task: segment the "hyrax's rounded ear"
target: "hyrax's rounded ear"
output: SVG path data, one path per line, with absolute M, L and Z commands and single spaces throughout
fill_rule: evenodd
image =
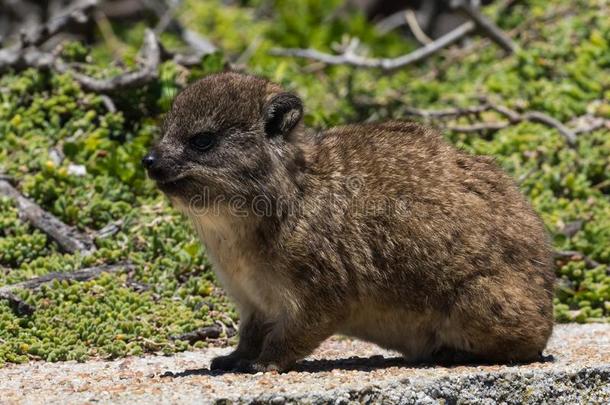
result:
M 265 104 L 263 116 L 264 122 L 264 129 L 268 136 L 285 135 L 289 134 L 300 121 L 303 114 L 303 107 L 302 102 L 298 96 L 288 93 L 280 93 L 275 95 Z

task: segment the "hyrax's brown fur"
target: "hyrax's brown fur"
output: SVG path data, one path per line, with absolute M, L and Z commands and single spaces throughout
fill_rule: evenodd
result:
M 166 120 L 163 136 L 144 161 L 151 176 L 179 209 L 192 219 L 224 288 L 236 302 L 241 317 L 239 346 L 232 354 L 214 359 L 211 368 L 253 370 L 285 370 L 312 351 L 331 334 L 340 333 L 367 340 L 402 353 L 410 361 L 463 358 L 487 362 L 531 361 L 538 359 L 552 331 L 553 276 L 551 254 L 543 225 L 510 178 L 489 158 L 468 155 L 447 144 L 435 130 L 407 121 L 337 127 L 315 134 L 303 128 L 301 99 L 260 78 L 234 73 L 212 75 L 191 85 L 178 96 Z

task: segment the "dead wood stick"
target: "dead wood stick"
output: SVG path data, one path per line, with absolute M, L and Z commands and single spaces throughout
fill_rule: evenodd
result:
M 478 114 L 482 112 L 488 111 L 490 107 L 486 103 L 481 105 L 461 108 L 451 108 L 435 110 L 428 110 L 409 107 L 406 108 L 405 111 L 407 115 L 419 116 L 426 119 L 435 118 L 447 118 Z
M 575 128 L 573 132 L 576 134 L 589 133 L 604 128 L 610 129 L 610 119 L 595 116 L 591 114 L 586 114 L 575 118 L 570 121 L 570 126 Z
M 523 120 L 527 120 L 533 122 L 541 123 L 555 128 L 564 136 L 570 145 L 574 145 L 576 142 L 576 134 L 570 129 L 554 118 L 544 113 L 536 111 L 531 111 L 533 112 L 528 112 L 523 115 Z
M 420 61 L 457 41 L 477 29 L 487 36 L 509 53 L 514 52 L 517 48 L 513 41 L 494 24 L 477 10 L 465 1 L 458 1 L 453 7 L 466 14 L 471 20 L 435 40 L 430 42 L 410 53 L 394 58 L 369 58 L 356 54 L 354 46 L 349 45 L 343 53 L 336 55 L 325 53 L 312 49 L 287 48 L 287 49 L 278 48 L 272 49 L 270 53 L 277 56 L 291 56 L 312 59 L 330 65 L 349 65 L 364 68 L 379 68 L 385 70 L 394 70 Z
M 458 125 L 449 125 L 445 127 L 445 129 L 456 132 L 467 133 L 484 132 L 489 131 L 494 132 L 506 128 L 512 124 L 505 122 L 483 122 L 481 123 L 474 123 L 476 124 L 462 126 Z
M 97 0 L 84 0 L 76 2 L 72 7 L 72 10 L 56 18 L 51 19 L 45 24 L 32 30 L 25 31 L 20 35 L 19 40 L 14 46 L 8 48 L 0 49 L 0 72 L 10 68 L 21 70 L 31 67 L 38 68 L 48 68 L 52 66 L 57 56 L 52 53 L 39 49 L 39 46 L 47 41 L 56 34 L 75 24 L 83 24 L 88 21 L 92 12 L 97 4 Z
M 384 18 L 375 24 L 375 29 L 381 34 L 387 34 L 395 29 L 407 24 L 406 13 L 408 9 L 403 9 L 392 14 Z
M 0 300 L 7 300 L 12 311 L 16 314 L 20 316 L 25 316 L 32 315 L 35 311 L 34 307 L 28 304 L 22 300 L 10 291 L 0 291 Z
M 454 7 L 475 22 L 478 29 L 486 36 L 497 44 L 508 53 L 513 53 L 516 51 L 517 47 L 511 39 L 499 28 L 490 20 L 486 17 L 476 8 L 471 5 L 470 1 L 462 0 L 456 1 L 454 0 Z
M 9 48 L 0 49 L 0 73 L 9 68 L 19 70 L 23 70 L 30 67 L 39 68 L 47 68 L 51 66 L 55 60 L 55 56 L 48 52 L 41 51 L 35 48 L 27 48 L 23 49 L 20 45 L 16 45 Z
M 4 174 L 0 174 L 0 180 L 6 181 L 10 183 L 11 184 L 13 184 L 15 180 L 12 176 Z
M 45 24 L 38 28 L 22 36 L 22 43 L 23 47 L 34 46 L 39 46 L 58 33 L 61 32 L 71 25 L 80 24 L 84 24 L 88 22 L 92 12 L 98 5 L 97 0 L 84 0 L 76 2 L 72 7 L 72 10 L 65 14 L 51 19 Z
M 468 133 L 486 131 L 496 131 L 524 121 L 528 121 L 542 124 L 556 129 L 566 140 L 570 146 L 575 146 L 577 137 L 576 132 L 554 118 L 544 113 L 537 111 L 529 111 L 520 113 L 505 106 L 494 104 L 487 101 L 478 106 L 437 110 L 428 110 L 412 108 L 408 107 L 405 111 L 406 115 L 418 116 L 428 120 L 435 118 L 455 118 L 479 113 L 487 111 L 494 111 L 508 120 L 501 122 L 483 122 L 465 126 L 455 125 L 449 125 L 444 127 L 452 131 Z M 591 126 L 591 129 L 600 128 Z M 585 131 L 579 131 L 580 134 Z
M 177 336 L 173 336 L 171 340 L 180 340 L 187 341 L 191 344 L 208 339 L 216 339 L 220 337 L 223 331 L 224 331 L 227 337 L 235 336 L 236 330 L 232 327 L 224 327 L 220 325 L 216 324 L 209 326 L 205 327 L 189 332 Z
M 0 180 L 0 196 L 5 196 L 13 199 L 16 203 L 21 216 L 31 223 L 35 227 L 39 229 L 51 237 L 65 252 L 72 253 L 79 253 L 83 255 L 88 255 L 97 249 L 93 241 L 88 235 L 79 232 L 74 228 L 65 224 L 53 215 L 47 212 L 31 200 L 25 197 L 6 180 Z
M 405 18 L 406 22 L 414 37 L 422 44 L 426 44 L 430 43 L 434 40 L 428 36 L 419 23 L 416 13 L 411 9 L 407 9 L 405 12 Z
M 343 53 L 336 55 L 321 52 L 314 49 L 285 48 L 276 48 L 271 50 L 270 54 L 278 56 L 290 56 L 310 59 L 322 62 L 329 65 L 349 65 L 364 68 L 379 68 L 383 70 L 389 71 L 404 67 L 421 61 L 442 49 L 456 42 L 468 34 L 474 31 L 476 26 L 474 22 L 469 21 L 459 26 L 450 32 L 427 44 L 407 54 L 394 58 L 370 58 L 359 55 L 355 52 L 356 45 L 358 44 L 357 40 L 353 40 Z
M 182 2 L 181 0 L 178 0 L 165 10 L 163 14 L 159 16 L 159 20 L 154 30 L 155 34 L 158 36 L 166 30 L 170 29 L 179 34 L 184 42 L 188 45 L 190 52 L 185 54 L 170 51 L 161 46 L 161 52 L 164 60 L 170 59 L 179 64 L 187 67 L 199 64 L 204 56 L 217 52 L 218 49 L 207 39 L 195 32 L 184 27 L 182 23 L 177 19 L 175 15 Z
M 45 284 L 55 281 L 79 281 L 77 282 L 87 281 L 98 277 L 104 273 L 112 274 L 117 272 L 134 270 L 136 267 L 132 264 L 128 262 L 110 265 L 103 265 L 95 266 L 71 272 L 53 272 L 18 283 L 0 287 L 0 294 L 7 293 L 11 293 L 19 289 L 34 290 Z
M 573 261 L 582 260 L 585 264 L 588 269 L 594 268 L 602 265 L 602 264 L 592 259 L 586 255 L 580 252 L 576 251 L 555 251 L 554 256 L 555 260 L 562 260 Z
M 59 59 L 56 60 L 55 67 L 61 72 L 69 73 L 86 90 L 101 93 L 106 93 L 122 89 L 138 87 L 148 83 L 156 79 L 158 75 L 158 69 L 161 59 L 161 51 L 156 36 L 152 30 L 146 30 L 143 43 L 140 53 L 142 60 L 142 65 L 138 70 L 130 72 L 126 72 L 110 78 L 104 79 L 95 78 L 75 71 Z
M 33 278 L 19 283 L 7 285 L 0 288 L 0 300 L 7 300 L 13 311 L 19 315 L 30 315 L 34 313 L 35 308 L 26 303 L 14 294 L 14 291 L 21 289 L 34 290 L 45 284 L 55 281 L 87 281 L 98 277 L 105 273 L 114 273 L 133 270 L 136 267 L 130 263 L 121 263 L 113 265 L 102 265 L 83 269 L 78 271 L 62 273 L 58 272 L 54 272 L 38 277 Z

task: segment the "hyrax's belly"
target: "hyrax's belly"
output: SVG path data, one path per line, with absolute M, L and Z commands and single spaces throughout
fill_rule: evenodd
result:
M 440 346 L 435 332 L 439 329 L 440 321 L 437 316 L 430 314 L 423 314 L 395 308 L 374 308 L 368 307 L 355 309 L 345 323 L 340 326 L 339 333 L 375 343 L 386 348 L 398 351 L 407 359 L 414 360 L 424 358 Z

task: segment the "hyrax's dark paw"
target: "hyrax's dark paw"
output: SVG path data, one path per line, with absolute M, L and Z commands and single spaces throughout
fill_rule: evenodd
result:
M 237 365 L 240 361 L 240 359 L 237 355 L 233 354 L 228 355 L 215 357 L 212 361 L 210 366 L 210 370 L 218 370 L 229 371 L 235 369 Z
M 278 365 L 271 363 L 264 363 L 253 360 L 241 359 L 237 364 L 234 371 L 245 373 L 271 372 L 281 372 L 282 370 Z

